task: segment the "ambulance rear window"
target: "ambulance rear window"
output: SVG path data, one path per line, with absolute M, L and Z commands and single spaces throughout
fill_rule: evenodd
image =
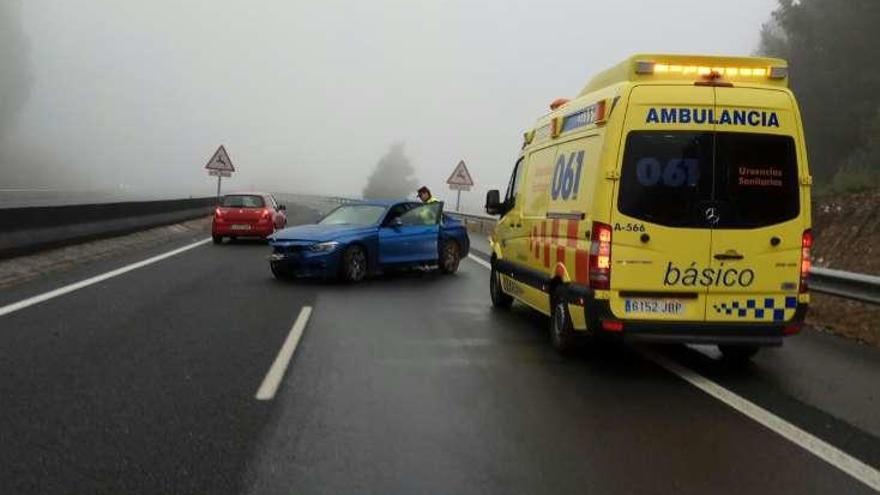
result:
M 627 136 L 618 199 L 618 209 L 623 214 L 652 223 L 673 227 L 736 229 L 769 226 L 796 218 L 799 213 L 799 183 L 794 140 L 788 136 L 725 132 L 635 131 Z M 707 214 L 710 209 L 715 223 L 711 223 Z
M 799 184 L 794 141 L 788 136 L 736 133 L 718 133 L 716 143 L 717 198 L 725 202 L 718 228 L 752 228 L 773 225 L 796 218 L 799 213 Z
M 694 215 L 694 209 L 703 200 L 712 197 L 713 133 L 639 131 L 629 133 L 626 144 L 619 195 L 618 207 L 621 213 L 656 224 L 677 227 L 691 227 L 702 226 L 704 222 Z

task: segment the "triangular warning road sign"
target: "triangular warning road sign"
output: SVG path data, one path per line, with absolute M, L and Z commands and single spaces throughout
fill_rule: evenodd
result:
M 226 151 L 223 145 L 221 145 L 214 154 L 205 167 L 205 168 L 210 170 L 227 171 L 231 172 L 235 170 L 233 164 Z
M 447 181 L 447 184 L 451 185 L 466 186 L 473 186 L 474 182 L 463 160 L 458 163 L 458 164 Z

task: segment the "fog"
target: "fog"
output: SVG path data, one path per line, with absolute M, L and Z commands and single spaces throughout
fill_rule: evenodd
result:
M 256 189 L 359 196 L 378 161 L 396 141 L 402 143 L 419 182 L 454 202 L 444 182 L 458 161 L 464 159 L 478 185 L 462 198 L 468 210 L 477 210 L 486 188 L 503 188 L 518 152 L 522 134 L 555 98 L 576 95 L 592 74 L 635 52 L 654 51 L 748 55 L 756 49 L 761 26 L 775 6 L 775 0 L 708 1 L 697 0 L 590 2 L 537 1 L 484 2 L 460 1 L 234 1 L 2 0 L 0 26 L 21 29 L 21 39 L 0 52 L 5 59 L 0 111 L 0 188 L 114 189 L 159 197 L 213 194 L 216 182 L 202 168 L 219 145 L 224 143 L 238 171 L 224 182 L 224 189 Z M 10 91 L 10 58 L 25 58 L 12 65 L 24 90 Z

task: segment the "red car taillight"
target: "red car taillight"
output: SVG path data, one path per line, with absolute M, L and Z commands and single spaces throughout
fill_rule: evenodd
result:
M 800 271 L 801 270 L 800 278 L 799 293 L 805 293 L 808 291 L 808 279 L 811 266 L 811 251 L 813 243 L 813 236 L 811 230 L 805 230 L 802 237 L 802 245 Z
M 262 223 L 269 221 L 271 217 L 271 212 L 267 209 L 262 209 L 260 213 L 260 216 L 258 221 Z
M 218 219 L 222 219 L 223 217 L 223 213 L 221 209 L 220 208 L 216 208 L 214 214 L 215 218 Z
M 592 229 L 591 246 L 589 260 L 589 273 L 590 287 L 595 290 L 610 290 L 611 263 L 612 231 L 611 226 L 598 222 L 594 222 Z

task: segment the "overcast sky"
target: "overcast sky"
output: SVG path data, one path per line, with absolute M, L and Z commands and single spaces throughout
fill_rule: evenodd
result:
M 404 141 L 420 181 L 449 197 L 443 182 L 459 159 L 465 159 L 480 189 L 470 195 L 474 205 L 485 188 L 503 186 L 519 149 L 521 135 L 556 97 L 576 95 L 592 74 L 635 52 L 656 51 L 748 55 L 755 49 L 761 24 L 768 19 L 776 0 L 556 1 L 337 1 L 25 0 L 22 23 L 29 40 L 34 84 L 16 128 L 2 146 L 39 154 L 40 159 L 23 167 L 7 166 L 7 180 L 18 186 L 122 183 L 139 188 L 211 194 L 213 183 L 201 169 L 218 145 L 224 143 L 238 170 L 228 187 L 358 195 L 377 160 L 394 140 Z

